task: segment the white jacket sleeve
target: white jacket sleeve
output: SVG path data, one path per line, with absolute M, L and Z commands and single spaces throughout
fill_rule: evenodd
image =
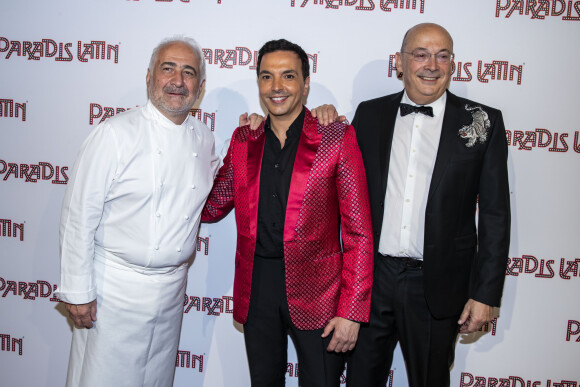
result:
M 65 194 L 62 208 L 60 224 L 60 256 L 61 266 L 60 283 L 56 295 L 63 301 L 74 304 L 82 304 L 90 302 L 96 298 L 96 288 L 93 268 L 94 252 L 94 235 L 100 223 L 108 191 L 115 177 L 117 162 L 117 143 L 113 129 L 106 121 L 97 127 L 89 136 L 82 145 L 76 160 Z

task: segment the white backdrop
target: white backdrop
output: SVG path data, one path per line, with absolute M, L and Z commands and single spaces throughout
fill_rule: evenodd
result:
M 400 90 L 402 86 L 395 76 L 393 58 L 407 29 L 418 22 L 434 21 L 445 26 L 455 39 L 456 68 L 450 88 L 454 93 L 502 109 L 508 134 L 512 213 L 512 240 L 501 316 L 483 332 L 459 337 L 451 386 L 568 387 L 580 385 L 579 217 L 580 129 L 578 122 L 580 1 L 560 0 L 277 0 L 43 0 L 1 2 L 0 17 L 0 386 L 64 386 L 72 329 L 53 293 L 58 282 L 58 219 L 66 181 L 81 142 L 103 118 L 146 102 L 145 75 L 152 48 L 164 37 L 178 33 L 196 37 L 208 58 L 207 85 L 196 114 L 213 128 L 219 149 L 235 128 L 240 112 L 260 111 L 254 67 L 255 53 L 266 40 L 284 37 L 301 45 L 312 58 L 311 89 L 307 106 L 332 103 L 351 120 L 358 102 Z M 175 386 L 250 386 L 241 327 L 233 322 L 231 301 L 235 239 L 233 215 L 216 225 L 202 226 L 198 253 L 190 270 Z M 403 361 L 397 352 L 388 386 L 407 387 Z M 295 353 L 290 347 L 287 385 L 297 386 Z

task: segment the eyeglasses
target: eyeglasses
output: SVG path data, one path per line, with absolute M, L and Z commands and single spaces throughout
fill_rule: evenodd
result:
M 435 56 L 436 60 L 439 64 L 449 64 L 454 59 L 454 54 L 444 51 L 434 54 L 431 53 L 426 50 L 417 49 L 411 52 L 407 52 L 403 51 L 401 52 L 412 55 L 414 61 L 422 63 L 429 61 L 431 58 L 431 56 Z

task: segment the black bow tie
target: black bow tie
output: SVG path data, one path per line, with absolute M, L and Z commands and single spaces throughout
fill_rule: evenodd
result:
M 401 116 L 405 116 L 412 113 L 421 113 L 431 117 L 433 117 L 433 111 L 432 107 L 428 106 L 416 106 L 404 103 L 400 103 L 400 108 Z

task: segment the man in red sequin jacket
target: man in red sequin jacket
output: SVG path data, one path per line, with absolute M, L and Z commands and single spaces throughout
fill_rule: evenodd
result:
M 234 319 L 244 325 L 244 334 L 251 375 L 252 386 L 284 386 L 287 361 L 287 334 L 294 340 L 300 366 L 299 381 L 301 386 L 337 386 L 344 367 L 344 353 L 352 349 L 356 343 L 360 322 L 368 322 L 369 316 L 373 266 L 373 238 L 365 173 L 353 126 L 337 122 L 326 127 L 319 124 L 302 103 L 309 89 L 309 66 L 307 54 L 297 45 L 282 39 L 266 43 L 260 50 L 257 67 L 259 92 L 262 104 L 268 109 L 268 117 L 256 131 L 246 126 L 237 128 L 202 215 L 202 221 L 210 222 L 219 220 L 235 208 L 237 231 L 234 289 Z

